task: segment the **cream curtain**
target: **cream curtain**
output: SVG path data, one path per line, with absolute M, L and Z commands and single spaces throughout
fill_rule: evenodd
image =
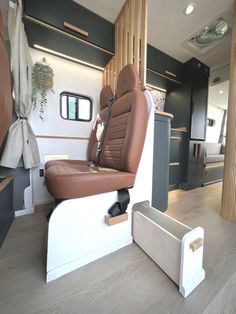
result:
M 17 168 L 22 155 L 25 169 L 29 169 L 39 165 L 40 164 L 40 160 L 37 142 L 32 129 L 28 121 L 28 117 L 32 109 L 32 84 L 31 80 L 32 66 L 32 60 L 30 54 L 27 40 L 22 19 L 22 4 L 21 0 L 16 1 L 18 2 L 9 1 L 10 6 L 9 9 L 9 34 L 11 45 L 11 64 L 14 81 L 14 90 L 15 110 L 18 118 L 10 127 L 6 144 L 0 163 L 1 166 L 12 168 Z

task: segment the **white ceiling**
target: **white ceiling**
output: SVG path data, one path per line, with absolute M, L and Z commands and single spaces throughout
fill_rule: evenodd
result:
M 231 34 L 227 36 L 214 48 L 210 50 L 205 54 L 201 55 L 191 52 L 182 46 L 181 44 L 194 33 L 202 28 L 211 20 L 222 12 L 227 15 L 227 22 L 232 23 L 232 16 L 234 0 L 194 0 L 195 10 L 193 14 L 189 16 L 182 14 L 185 8 L 192 0 L 148 0 L 148 43 L 180 61 L 184 62 L 193 57 L 195 57 L 211 67 L 211 70 L 220 68 L 225 65 L 230 63 Z M 98 0 L 94 1 L 88 0 L 73 0 L 95 12 L 99 15 L 114 23 L 115 20 L 123 5 L 126 0 Z M 209 91 L 209 103 L 223 108 L 227 108 L 228 98 L 228 80 L 215 86 L 210 86 Z M 223 94 L 219 95 L 217 90 L 224 90 Z
M 148 43 L 159 49 L 180 61 L 184 62 L 194 56 L 211 67 L 217 67 L 229 63 L 230 55 L 230 36 L 217 46 L 206 54 L 201 56 L 195 55 L 182 46 L 181 43 L 192 34 L 199 29 L 220 12 L 225 10 L 231 14 L 234 0 L 196 0 L 194 1 L 196 8 L 193 14 L 189 16 L 184 15 L 183 12 L 185 8 L 190 1 L 186 0 L 148 0 Z M 98 0 L 94 1 L 88 0 L 73 0 L 95 12 L 112 22 L 114 22 L 116 17 L 124 4 L 125 0 Z

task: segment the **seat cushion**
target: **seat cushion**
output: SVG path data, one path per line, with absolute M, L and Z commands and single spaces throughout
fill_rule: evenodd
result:
M 114 170 L 114 169 L 90 166 L 83 163 L 72 161 L 58 161 L 54 164 L 49 164 L 45 172 L 45 179 L 48 190 L 53 197 L 57 199 L 78 198 L 112 191 L 127 187 L 132 187 L 134 184 L 135 174 Z
M 56 160 L 51 160 L 46 162 L 45 165 L 45 170 L 52 166 L 73 166 L 77 164 L 86 165 L 88 165 L 89 162 L 86 160 L 75 160 L 63 159 L 60 159 Z
M 224 161 L 224 154 L 210 154 L 212 155 L 207 155 L 205 158 L 205 164 L 209 163 L 220 162 Z

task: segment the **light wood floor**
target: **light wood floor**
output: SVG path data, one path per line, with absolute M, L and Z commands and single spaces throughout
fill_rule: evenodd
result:
M 88 265 L 49 284 L 45 284 L 45 236 L 46 232 L 45 221 L 45 210 L 38 210 L 35 214 L 15 219 L 5 242 L 0 251 L 0 314 L 57 313 L 86 313 L 90 314 L 141 313 L 179 313 L 183 314 L 202 313 L 207 314 L 214 313 L 227 314 L 236 313 L 236 225 L 222 219 L 219 214 L 221 191 L 221 183 L 193 190 L 189 192 L 181 191 L 174 191 L 170 193 L 168 214 L 193 227 L 201 225 L 205 230 L 204 266 L 206 273 L 206 280 L 186 299 L 181 297 L 175 284 L 134 244 L 120 250 Z

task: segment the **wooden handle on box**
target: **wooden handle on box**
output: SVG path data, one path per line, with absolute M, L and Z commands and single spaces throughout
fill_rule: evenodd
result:
M 88 37 L 89 33 L 69 23 L 64 21 L 64 27 L 68 28 L 78 33 L 87 37 Z
M 201 238 L 199 238 L 190 243 L 190 245 L 189 245 L 191 250 L 193 251 L 191 252 L 194 252 L 198 249 L 203 246 L 203 239 Z

